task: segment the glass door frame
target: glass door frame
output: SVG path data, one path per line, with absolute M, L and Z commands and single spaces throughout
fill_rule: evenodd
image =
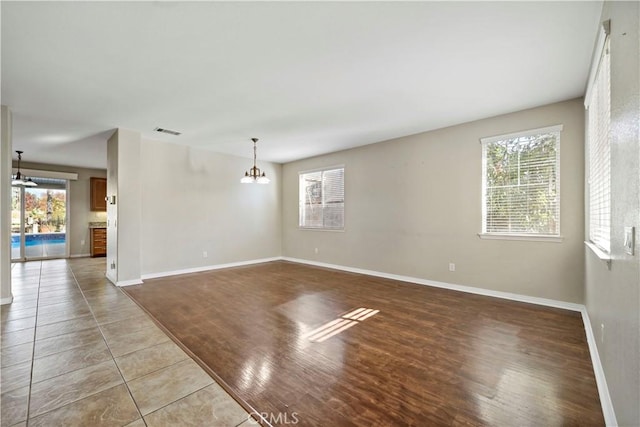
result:
M 12 188 L 18 188 L 20 191 L 20 228 L 19 239 L 20 245 L 18 258 L 11 257 L 11 262 L 21 262 L 52 259 L 69 258 L 70 256 L 70 241 L 69 237 L 70 213 L 70 180 L 65 178 L 65 251 L 64 256 L 53 256 L 27 257 L 26 252 L 26 235 L 25 231 L 26 225 L 26 199 L 25 194 L 27 186 L 16 186 L 12 185 Z M 13 237 L 13 232 L 10 233 Z
M 12 193 L 14 188 L 15 189 L 19 190 L 20 205 L 18 209 L 20 214 L 19 231 L 19 244 L 18 257 L 16 258 L 13 257 L 13 249 L 12 251 L 11 262 L 22 262 L 26 260 L 25 254 L 26 252 L 25 244 L 26 240 L 25 235 L 25 195 L 24 186 L 12 185 Z M 14 234 L 11 229 L 12 245 L 13 247 L 13 238 Z

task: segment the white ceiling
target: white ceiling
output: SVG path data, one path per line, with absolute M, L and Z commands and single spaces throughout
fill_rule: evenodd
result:
M 24 160 L 89 167 L 106 167 L 106 139 L 116 126 L 141 131 L 144 137 L 248 157 L 252 155 L 250 137 L 259 137 L 258 159 L 284 162 L 582 96 L 584 93 L 602 2 L 326 2 L 2 2 L 2 102 L 13 110 L 13 148 L 25 150 Z M 178 137 L 152 132 L 158 126 L 184 132 Z

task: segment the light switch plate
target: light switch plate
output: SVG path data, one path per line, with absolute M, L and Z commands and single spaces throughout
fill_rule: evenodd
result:
M 635 227 L 625 227 L 624 230 L 624 249 L 626 253 L 630 255 L 634 255 L 635 239 Z

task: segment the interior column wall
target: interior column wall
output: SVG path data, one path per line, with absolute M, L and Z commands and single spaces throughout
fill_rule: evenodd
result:
M 9 108 L 3 105 L 0 112 L 1 116 L 1 122 L 0 137 L 1 141 L 0 156 L 0 230 L 3 230 L 0 234 L 0 304 L 9 304 L 13 300 L 11 288 L 11 182 L 12 160 L 12 143 L 11 112 Z
M 139 132 L 119 128 L 109 139 L 107 143 L 107 195 L 109 199 L 107 203 L 107 277 L 114 283 L 120 286 L 141 283 L 141 243 L 140 238 L 141 216 L 141 182 L 140 167 L 141 159 L 140 155 L 141 137 Z

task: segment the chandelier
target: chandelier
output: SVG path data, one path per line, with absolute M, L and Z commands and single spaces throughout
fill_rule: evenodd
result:
M 22 175 L 20 169 L 20 164 L 22 159 L 22 155 L 23 151 L 15 150 L 18 155 L 18 168 L 17 173 L 14 178 L 12 175 L 12 185 L 21 186 L 26 186 L 33 187 L 37 185 L 33 180 Z
M 266 184 L 271 181 L 266 177 L 265 173 L 260 171 L 260 170 L 256 165 L 256 150 L 257 152 L 256 144 L 259 138 L 250 138 L 253 142 L 254 157 L 254 161 L 253 166 L 249 171 L 246 171 L 244 176 L 240 182 L 243 183 L 251 183 Z

